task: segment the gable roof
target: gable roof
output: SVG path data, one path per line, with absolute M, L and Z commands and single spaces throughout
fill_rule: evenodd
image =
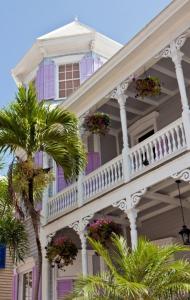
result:
M 74 21 L 63 26 L 46 34 L 39 37 L 38 40 L 42 40 L 59 38 L 78 35 L 84 34 L 88 34 L 94 32 L 95 32 L 95 30 L 81 23 L 77 20 L 75 19 Z
M 30 73 L 35 71 L 37 67 L 44 57 L 53 57 L 72 54 L 77 53 L 84 53 L 92 50 L 96 53 L 107 59 L 111 58 L 122 46 L 121 44 L 102 34 L 96 31 L 88 26 L 81 23 L 77 20 L 74 21 L 48 33 L 37 38 L 33 45 L 12 71 L 12 75 L 17 84 L 24 83 L 26 78 Z

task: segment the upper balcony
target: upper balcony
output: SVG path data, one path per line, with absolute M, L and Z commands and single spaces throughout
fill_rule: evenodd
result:
M 130 158 L 130 167 L 131 180 L 145 173 L 169 160 L 173 159 L 180 155 L 187 150 L 187 147 L 183 123 L 181 117 L 167 126 L 157 132 L 142 142 L 130 148 L 129 156 Z M 122 155 L 119 155 L 83 178 L 82 187 L 82 196 L 85 203 L 94 199 L 124 184 L 123 160 Z M 48 200 L 48 222 L 76 208 L 80 205 L 80 200 L 78 196 L 78 184 L 77 182 L 67 187 L 53 197 Z
M 75 209 L 88 202 L 99 198 L 111 191 L 120 187 L 123 185 L 127 185 L 135 179 L 142 176 L 146 173 L 151 172 L 169 161 L 174 161 L 190 148 L 190 139 L 189 135 L 190 125 L 189 111 L 186 94 L 190 96 L 190 58 L 188 55 L 188 50 L 190 46 L 189 32 L 185 40 L 181 43 L 179 48 L 176 46 L 177 55 L 179 54 L 177 63 L 169 56 L 165 55 L 155 58 L 149 59 L 146 64 L 141 65 L 133 76 L 143 78 L 148 75 L 158 77 L 161 83 L 162 91 L 160 95 L 155 97 L 136 97 L 134 82 L 130 81 L 126 88 L 123 89 L 123 97 L 127 98 L 125 107 L 120 103 L 119 99 L 112 94 L 108 93 L 97 102 L 97 95 L 102 95 L 103 86 L 107 90 L 107 82 L 111 80 L 111 76 L 105 84 L 101 80 L 97 83 L 96 79 L 98 72 L 94 77 L 95 82 L 94 86 L 91 85 L 92 77 L 86 84 L 90 89 L 84 93 L 83 99 L 80 93 L 85 89 L 85 85 L 68 99 L 68 106 L 80 116 L 84 113 L 83 109 L 86 104 L 86 111 L 101 111 L 109 114 L 111 118 L 112 122 L 110 133 L 104 137 L 99 137 L 87 136 L 86 143 L 89 151 L 94 151 L 99 153 L 101 158 L 101 165 L 93 171 L 83 177 L 77 182 L 70 185 L 49 199 L 47 205 L 47 220 L 50 222 L 59 217 Z M 113 82 L 117 76 L 113 72 Z M 120 67 L 124 72 L 124 65 Z M 107 69 L 106 65 L 101 69 Z M 118 68 L 118 74 L 122 75 Z M 183 57 L 180 56 L 182 51 Z M 99 70 L 100 73 L 104 71 Z M 126 143 L 126 136 L 128 140 Z M 127 179 L 126 172 L 128 173 Z

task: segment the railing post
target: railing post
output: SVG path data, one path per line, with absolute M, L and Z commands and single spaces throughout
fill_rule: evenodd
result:
M 186 40 L 186 36 L 187 35 L 183 34 L 175 40 L 171 42 L 169 47 L 165 48 L 164 50 L 160 52 L 159 56 L 164 57 L 170 57 L 174 63 L 179 90 L 181 98 L 182 110 L 182 120 L 183 122 L 186 139 L 187 144 L 187 148 L 190 149 L 190 111 L 189 106 L 186 89 L 184 75 L 182 67 L 182 60 L 183 54 L 180 50 L 180 49 L 184 44 Z
M 123 171 L 124 181 L 127 182 L 130 180 L 131 171 L 131 167 L 129 155 L 129 147 L 128 138 L 127 121 L 127 117 L 125 105 L 126 105 L 126 101 L 127 97 L 124 92 L 125 92 L 128 87 L 129 81 L 130 80 L 126 80 L 126 81 L 117 86 L 117 88 L 112 92 L 111 97 L 112 98 L 117 99 L 118 103 L 119 103 L 120 111 L 121 125 L 122 129 L 123 145 L 122 155 L 123 157 Z
M 42 214 L 42 219 L 41 221 L 43 225 L 47 224 L 48 214 L 48 188 L 47 186 L 43 193 L 42 202 L 42 209 L 41 216 Z M 49 167 L 48 162 L 48 156 L 44 151 L 43 154 L 43 168 L 47 168 Z
M 80 172 L 80 173 L 78 177 L 77 188 L 77 198 L 78 206 L 81 207 L 83 205 L 84 201 L 84 196 L 83 185 L 84 175 L 84 171 Z M 80 116 L 79 123 L 79 132 L 81 139 L 84 143 L 84 146 L 87 147 L 86 135 L 85 134 L 83 126 L 84 118 L 84 116 L 82 116 L 81 118 Z

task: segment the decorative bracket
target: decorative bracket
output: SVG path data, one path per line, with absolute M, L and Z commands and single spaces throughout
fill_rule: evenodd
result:
M 172 58 L 174 54 L 174 50 L 175 52 L 177 51 L 180 55 L 180 53 L 183 54 L 179 51 L 184 44 L 186 40 L 187 36 L 187 33 L 185 33 L 183 34 L 170 43 L 170 46 L 165 48 L 158 53 L 155 57 L 156 59 L 164 57 L 165 58 L 170 57 Z
M 183 181 L 188 182 L 190 183 L 190 171 L 189 169 L 185 169 L 181 171 L 172 175 L 171 177 L 175 179 L 178 179 Z
M 83 234 L 84 234 L 85 229 L 88 224 L 90 219 L 92 219 L 92 218 L 94 214 L 90 214 L 90 215 L 84 217 L 77 221 L 76 221 L 69 225 L 69 227 L 75 230 L 79 236 Z
M 130 76 L 116 87 L 112 92 L 107 95 L 107 98 L 117 99 L 122 95 L 124 95 L 124 93 L 128 87 L 131 81 L 133 80 L 134 76 L 135 75 L 130 75 Z
M 144 188 L 139 191 L 135 193 L 130 196 L 130 199 L 123 199 L 112 204 L 114 206 L 112 207 L 117 207 L 121 210 L 125 212 L 129 211 L 130 209 L 135 208 L 137 204 L 138 204 L 143 195 L 146 193 L 147 189 L 145 188 Z

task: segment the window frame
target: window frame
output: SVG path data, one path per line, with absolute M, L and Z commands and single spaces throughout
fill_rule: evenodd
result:
M 71 62 L 73 63 L 68 63 L 60 64 L 58 67 L 58 98 L 61 99 L 65 99 L 69 97 L 80 85 L 80 67 L 79 62 Z M 60 85 L 61 83 L 65 83 L 65 87 L 64 89 L 60 87 Z M 65 96 L 60 96 L 60 93 L 61 91 L 65 91 Z M 60 79 L 60 74 L 64 74 L 65 79 Z M 78 73 L 78 77 L 74 77 L 74 72 Z M 76 80 L 78 84 L 76 88 L 74 85 L 74 83 Z M 60 67 L 64 67 L 64 71 L 60 71 Z M 71 87 L 67 87 L 68 82 L 69 83 L 71 83 Z M 71 70 L 67 70 L 68 66 L 71 67 Z M 67 78 L 67 76 L 69 73 L 71 77 L 69 78 Z M 77 65 L 75 70 L 75 66 L 73 65 Z M 70 89 L 70 91 L 72 92 L 68 93 Z

